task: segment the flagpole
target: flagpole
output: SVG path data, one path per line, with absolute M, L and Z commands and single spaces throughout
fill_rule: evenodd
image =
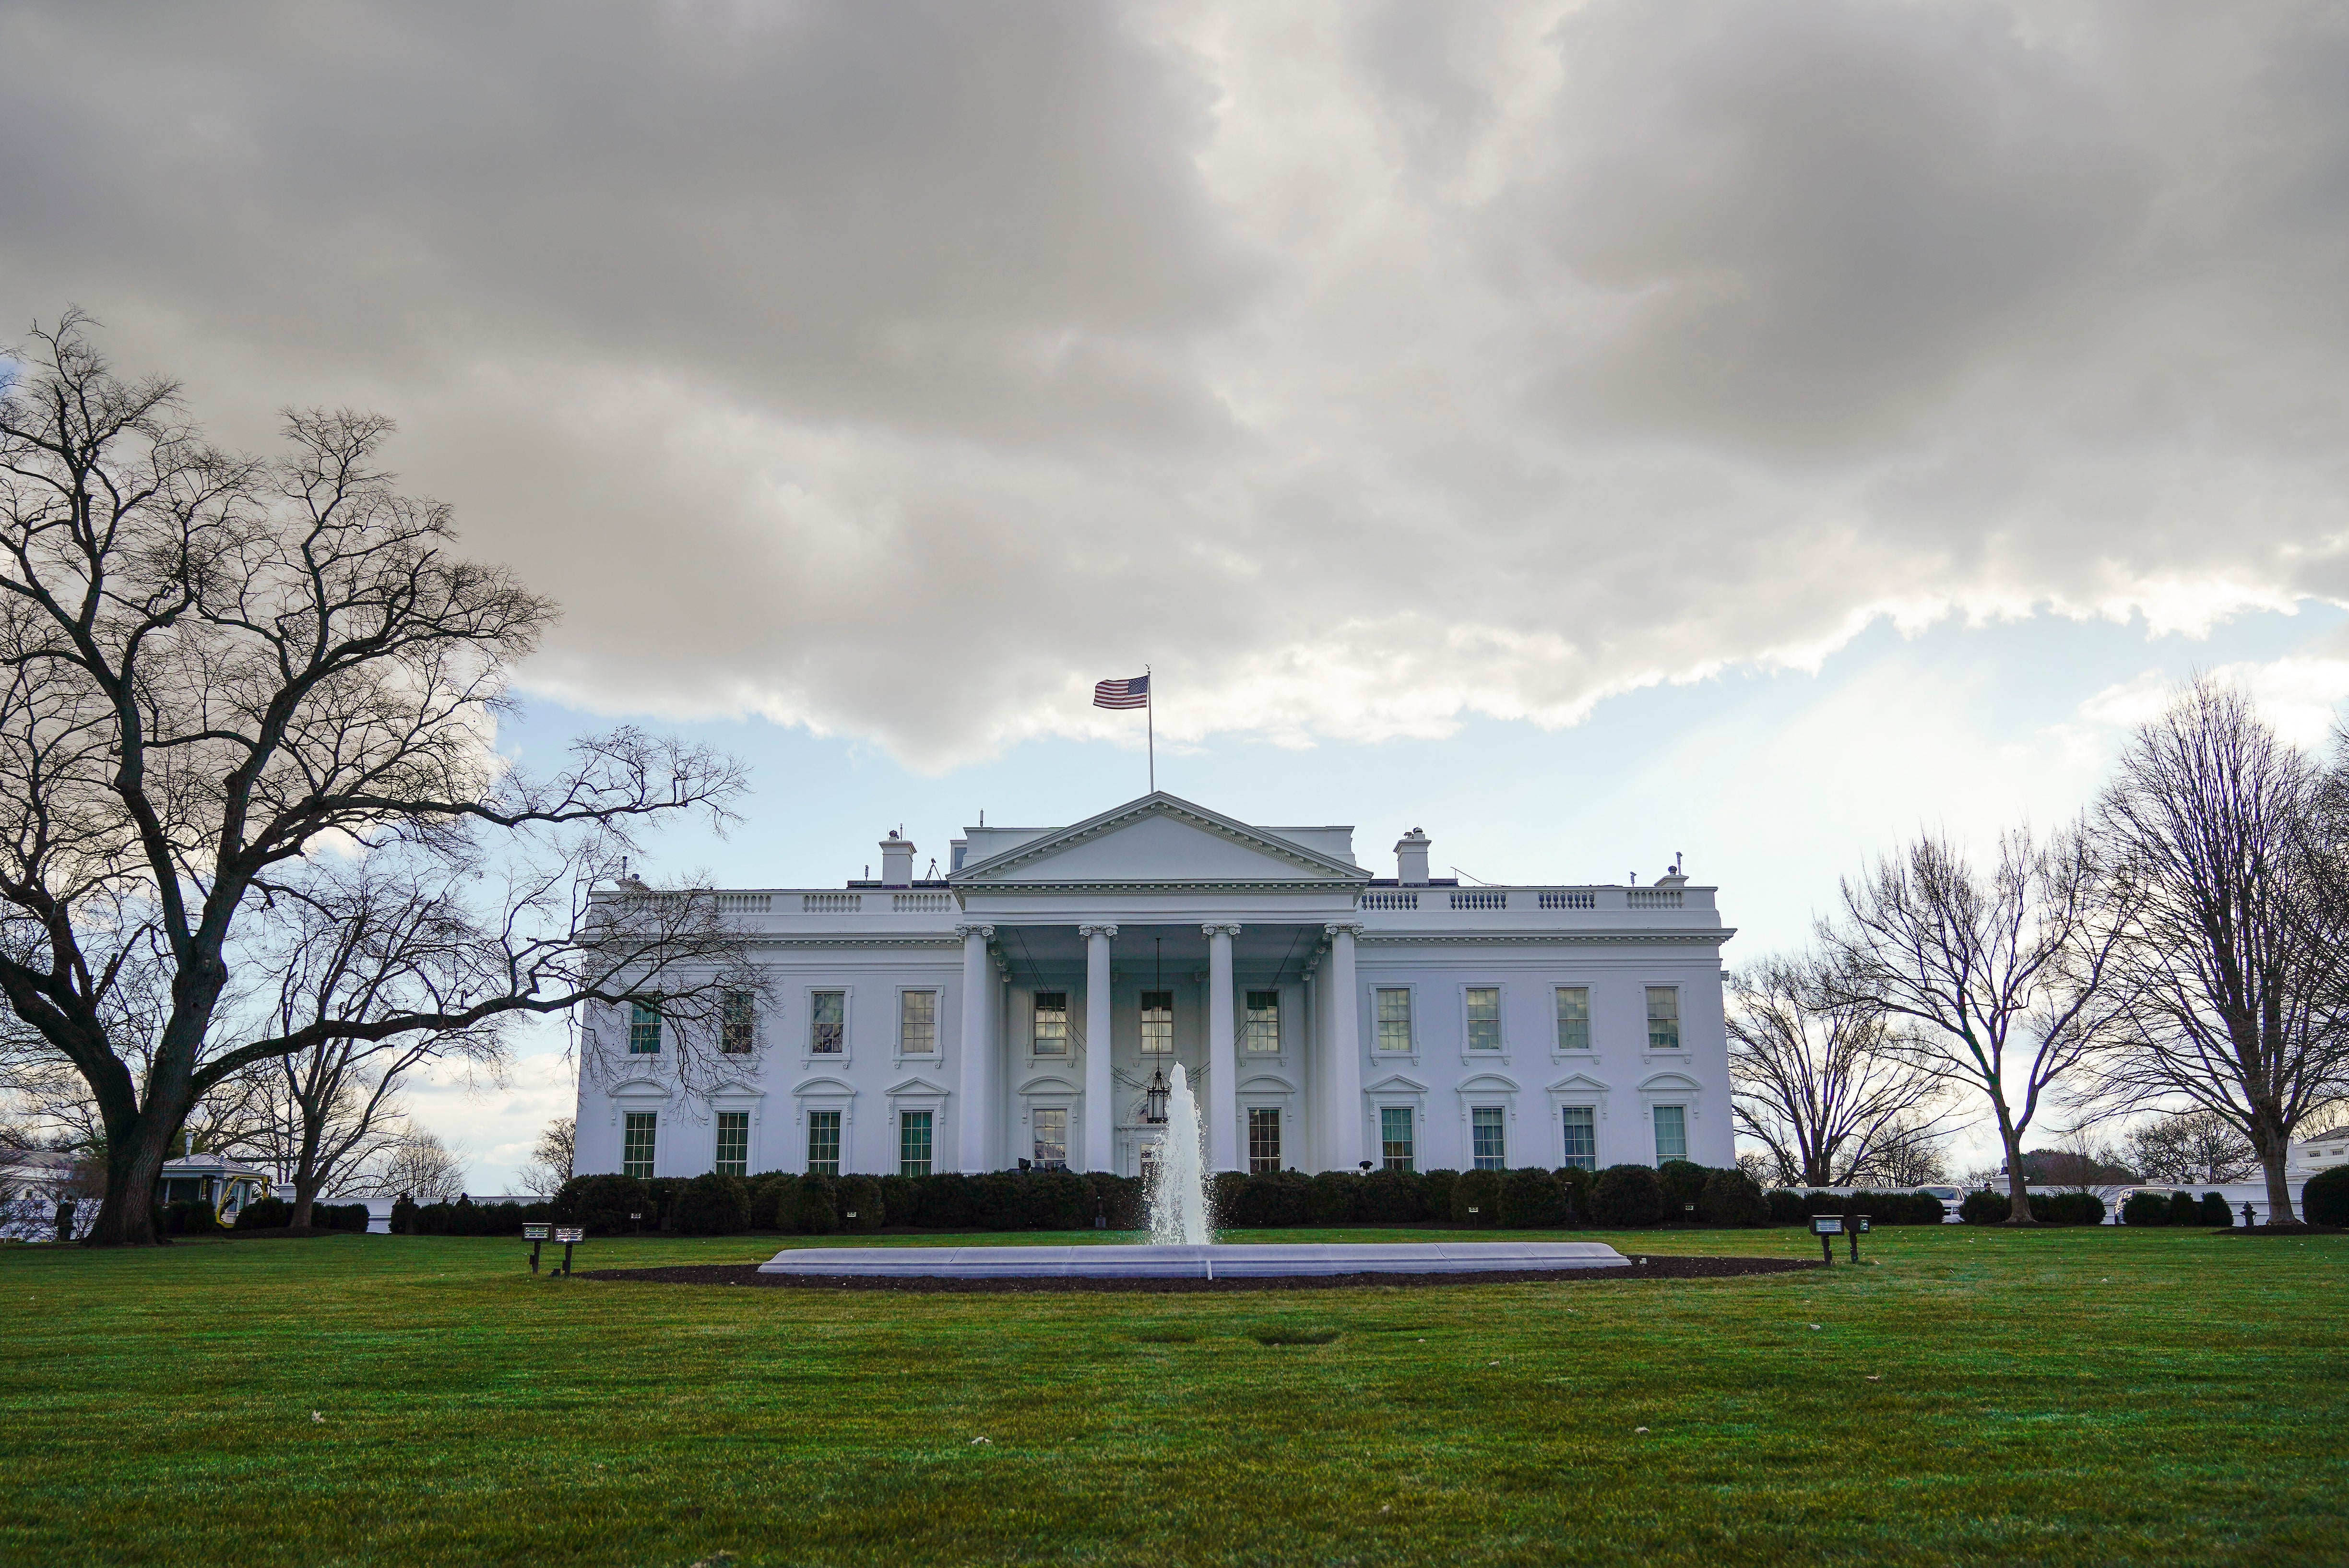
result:
M 1145 709 L 1149 791 L 1154 794 L 1154 680 L 1145 692 Z M 1151 680 L 1152 667 L 1145 663 L 1145 680 Z

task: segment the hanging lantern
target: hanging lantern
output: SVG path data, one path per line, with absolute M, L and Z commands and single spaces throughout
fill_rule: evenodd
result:
M 1161 1070 L 1154 1070 L 1153 1077 L 1145 1088 L 1145 1103 L 1143 1119 L 1146 1124 L 1162 1125 L 1167 1121 L 1167 1106 L 1171 1086 Z

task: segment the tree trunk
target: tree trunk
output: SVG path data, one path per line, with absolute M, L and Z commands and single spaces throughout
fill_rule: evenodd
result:
M 2031 1210 L 2020 1141 L 2021 1134 L 2009 1125 L 2002 1108 L 2000 1125 L 2006 1155 L 2011 1204 L 2010 1217 L 2004 1223 L 2011 1225 L 2034 1225 L 2038 1223 Z
M 157 1196 L 170 1138 L 177 1129 L 177 1116 L 168 1123 L 151 1111 L 135 1120 L 126 1135 L 109 1134 L 107 1189 L 98 1219 L 84 1244 L 94 1246 L 161 1244 L 157 1224 Z
M 319 1184 L 315 1175 L 297 1171 L 295 1182 L 295 1193 L 291 1215 L 288 1223 L 291 1228 L 306 1228 L 312 1226 L 315 1203 Z
M 2267 1189 L 2269 1207 L 2268 1223 L 2271 1225 L 2292 1224 L 2297 1219 L 2286 1175 L 2290 1139 L 2272 1124 L 2280 1118 L 2254 1113 L 2252 1129 L 2254 1147 L 2261 1166 Z

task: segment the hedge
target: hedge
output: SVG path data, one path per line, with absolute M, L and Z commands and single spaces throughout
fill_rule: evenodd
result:
M 2095 1225 L 2103 1223 L 2107 1209 L 2102 1199 L 2091 1192 L 2069 1191 L 2053 1194 L 2033 1194 L 2030 1198 L 2031 1211 L 2035 1220 L 2048 1225 Z
M 2199 1223 L 2219 1228 L 2233 1228 L 2234 1217 L 2223 1194 L 2212 1192 L 2204 1194 L 2199 1203 Z
M 2139 1191 L 2131 1194 L 2123 1203 L 2120 1217 L 2122 1225 L 2131 1227 L 2167 1226 L 2173 1224 L 2170 1196 L 2154 1192 Z
M 2349 1166 L 2337 1166 L 2320 1172 L 2306 1182 L 2302 1192 L 2302 1219 L 2308 1223 L 2333 1226 L 2349 1226 Z

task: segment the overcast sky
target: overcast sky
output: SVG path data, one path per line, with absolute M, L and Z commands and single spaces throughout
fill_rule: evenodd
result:
M 402 421 L 391 457 L 413 485 L 455 504 L 470 545 L 562 600 L 568 618 L 528 670 L 523 749 L 618 715 L 695 725 L 760 761 L 760 812 L 730 846 L 679 846 L 739 882 L 837 881 L 901 818 L 929 852 L 981 805 L 1001 820 L 1067 821 L 1140 791 L 1131 718 L 1085 704 L 1093 680 L 1155 668 L 1163 782 L 1243 816 L 1361 823 L 1367 859 L 1423 817 L 1444 861 L 1495 878 L 1651 877 L 1683 848 L 1758 952 L 1791 941 L 1856 857 L 1920 820 L 1972 830 L 2077 808 L 2131 717 L 2188 669 L 2228 668 L 2315 739 L 2349 688 L 2344 458 L 2349 452 L 2349 19 L 2338 5 L 1811 3 L 1040 5 L 334 5 L 0 6 L 0 326 L 88 307 L 124 369 L 177 373 L 216 434 L 261 449 L 283 403 L 368 405 Z M 478 1130 L 480 1170 L 508 1168 L 512 1138 Z

